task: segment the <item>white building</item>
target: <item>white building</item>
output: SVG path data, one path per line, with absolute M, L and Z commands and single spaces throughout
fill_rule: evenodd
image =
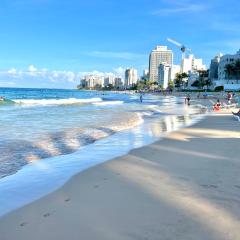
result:
M 238 60 L 240 60 L 240 50 L 235 54 L 227 54 L 220 57 L 220 59 L 218 67 L 218 80 L 215 80 L 213 83 L 213 87 L 215 88 L 219 86 L 223 86 L 225 90 L 240 90 L 240 84 L 238 80 L 236 79 L 229 79 L 226 72 L 225 71 L 225 67 L 227 64 L 231 64 L 237 61 Z
M 104 85 L 104 78 L 102 76 L 94 75 L 86 75 L 81 81 L 81 85 L 83 86 L 84 84 L 84 87 L 87 87 L 91 89 L 96 87 L 97 85 L 102 86 Z
M 110 85 L 110 84 L 114 86 L 115 82 L 114 83 L 115 76 L 113 75 L 107 75 L 109 76 L 105 76 L 104 79 L 104 85 L 103 83 L 104 87 L 106 87 Z
M 170 80 L 173 80 L 171 81 L 175 80 L 176 74 L 181 72 L 181 66 L 179 65 L 172 65 L 171 69 L 171 73 Z
M 126 87 L 130 87 L 137 83 L 138 78 L 137 74 L 137 70 L 133 68 L 130 68 L 126 70 L 125 73 L 125 85 Z
M 114 86 L 118 88 L 122 88 L 123 84 L 122 78 L 120 77 L 115 77 L 114 82 Z
M 218 70 L 218 80 L 223 81 L 229 80 L 227 78 L 227 75 L 225 71 L 225 66 L 228 64 L 234 63 L 236 60 L 240 60 L 240 49 L 236 54 L 230 55 L 232 54 L 223 55 L 220 59 Z
M 187 73 L 195 71 L 204 70 L 206 70 L 206 65 L 203 64 L 203 60 L 201 59 L 199 59 L 195 58 L 193 54 L 190 54 L 188 58 L 184 58 L 182 61 L 181 70 L 182 73 Z
M 167 89 L 168 88 L 168 84 L 171 77 L 171 67 L 170 65 L 166 63 L 163 63 L 159 65 L 158 70 L 159 75 L 158 76 L 158 82 L 160 86 L 164 89 Z
M 173 62 L 173 54 L 172 50 L 168 50 L 167 47 L 168 46 L 157 46 L 151 53 L 149 59 L 149 77 L 151 81 L 153 81 L 158 82 L 159 76 L 159 71 L 158 73 L 159 67 L 159 65 L 165 63 L 169 65 L 170 66 L 172 66 Z
M 150 70 L 146 69 L 143 71 L 143 75 L 142 78 L 147 79 L 149 79 L 149 71 Z

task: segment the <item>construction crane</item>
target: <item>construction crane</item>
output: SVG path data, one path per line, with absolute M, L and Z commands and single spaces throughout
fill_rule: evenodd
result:
M 186 47 L 185 45 L 178 42 L 170 38 L 167 38 L 167 41 L 175 45 L 180 48 L 180 49 L 182 53 L 182 61 L 185 57 L 186 50 L 187 51 L 191 52 L 191 49 Z

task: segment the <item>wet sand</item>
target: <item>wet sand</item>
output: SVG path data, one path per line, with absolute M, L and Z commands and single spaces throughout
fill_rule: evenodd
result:
M 199 240 L 206 239 L 239 239 L 240 233 L 240 157 L 237 153 L 240 145 L 240 125 L 230 114 L 213 114 L 195 125 L 170 134 L 166 138 L 146 147 L 133 150 L 127 155 L 97 166 L 75 176 L 60 189 L 33 203 L 17 210 L 5 216 L 0 219 L 0 240 L 37 240 L 96 239 L 112 240 L 133 239 L 180 239 L 184 240 L 191 239 Z

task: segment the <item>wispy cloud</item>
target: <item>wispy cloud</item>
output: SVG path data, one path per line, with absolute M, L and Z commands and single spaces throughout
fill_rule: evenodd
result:
M 142 58 L 147 56 L 145 54 L 141 54 L 128 52 L 116 52 L 100 51 L 94 51 L 86 53 L 86 55 L 94 57 L 103 58 L 112 58 L 128 60 L 134 60 Z
M 167 6 L 151 12 L 152 15 L 167 16 L 172 14 L 189 13 L 193 13 L 200 12 L 208 8 L 208 7 L 206 4 L 194 3 L 192 1 L 186 0 L 181 0 L 177 1 L 173 0 L 168 0 L 170 1 L 165 1 L 167 4 Z

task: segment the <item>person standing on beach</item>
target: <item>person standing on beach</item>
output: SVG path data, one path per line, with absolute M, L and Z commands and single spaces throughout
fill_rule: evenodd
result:
M 188 94 L 185 98 L 185 104 L 190 105 L 190 94 Z
M 143 97 L 141 93 L 140 95 L 140 101 L 142 104 L 143 101 Z

